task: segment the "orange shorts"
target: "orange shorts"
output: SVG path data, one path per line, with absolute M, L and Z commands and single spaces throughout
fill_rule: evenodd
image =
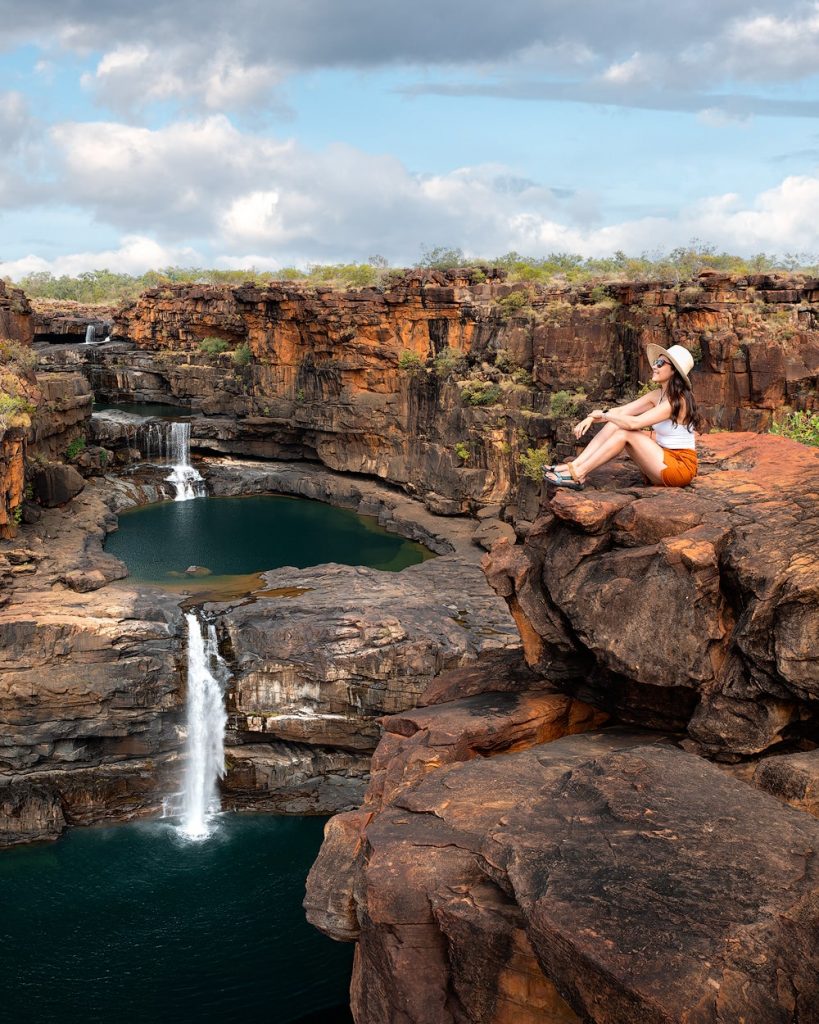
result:
M 697 475 L 698 463 L 696 451 L 689 449 L 663 449 L 663 459 L 665 466 L 661 476 L 663 486 L 672 487 L 681 487 L 687 485 Z

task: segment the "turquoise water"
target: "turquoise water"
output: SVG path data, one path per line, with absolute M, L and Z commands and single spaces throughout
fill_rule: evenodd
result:
M 394 572 L 433 556 L 429 549 L 383 530 L 374 519 L 316 501 L 269 495 L 228 498 L 204 498 L 144 506 L 119 514 L 119 529 L 108 536 L 105 548 L 126 563 L 132 580 L 175 583 L 189 566 L 196 565 L 211 570 L 207 582 L 216 584 L 219 577 L 242 575 L 285 566 L 303 568 L 327 562 L 360 565 Z
M 1 851 L 0 859 L 0 1020 L 36 1024 L 189 1024 L 266 1022 L 288 1024 L 307 1018 L 313 1024 L 352 1023 L 347 1009 L 352 946 L 331 941 L 307 924 L 301 905 L 306 875 L 321 843 L 323 819 L 223 814 L 214 837 L 203 843 L 183 842 L 174 827 L 158 821 L 72 831 L 56 843 Z

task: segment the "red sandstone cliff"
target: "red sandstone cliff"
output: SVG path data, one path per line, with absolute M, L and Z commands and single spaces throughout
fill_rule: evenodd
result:
M 696 286 L 676 287 L 656 283 L 599 285 L 594 288 L 514 286 L 498 276 L 478 285 L 460 271 L 408 273 L 387 288 L 341 292 L 286 283 L 237 287 L 179 286 L 151 290 L 116 315 L 114 337 L 132 339 L 138 347 L 73 348 L 70 358 L 81 358 L 98 395 L 114 401 L 163 401 L 188 407 L 201 417 L 193 422 L 193 444 L 203 450 L 274 459 L 317 459 L 332 469 L 377 476 L 424 498 L 433 511 L 455 513 L 499 503 L 520 520 L 534 517 L 540 489 L 522 473 L 519 455 L 547 443 L 563 457 L 575 450 L 564 410 L 551 402 L 554 392 L 583 390 L 590 404 L 622 400 L 649 377 L 642 349 L 649 342 L 686 344 L 701 357 L 692 377 L 706 419 L 719 428 L 765 429 L 777 409 L 815 408 L 819 350 L 817 282 L 787 277 L 704 275 Z M 210 356 L 199 348 L 205 338 L 220 340 L 230 351 Z
M 691 488 L 675 492 L 645 487 L 620 466 L 581 494 L 562 491 L 549 498 L 523 544 L 498 543 L 485 561 L 488 578 L 515 614 L 530 672 L 494 665 L 433 680 L 420 709 L 386 719 L 363 808 L 332 818 L 307 885 L 307 917 L 330 936 L 357 943 L 351 994 L 356 1024 L 556 1024 L 721 1024 L 730 1020 L 808 1024 L 819 1017 L 819 897 L 817 795 L 819 791 L 819 651 L 819 453 L 781 438 L 719 434 L 709 438 L 702 474 Z M 735 760 L 769 748 L 773 752 L 755 768 L 721 769 L 692 750 Z M 601 731 L 589 703 L 633 725 Z M 752 773 L 755 784 L 793 805 L 789 807 L 747 784 Z

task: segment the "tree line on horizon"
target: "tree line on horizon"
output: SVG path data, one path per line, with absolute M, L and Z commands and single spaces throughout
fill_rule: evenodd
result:
M 804 254 L 786 254 L 781 257 L 763 252 L 744 258 L 695 241 L 666 253 L 659 252 L 632 257 L 620 251 L 609 257 L 589 257 L 567 252 L 551 253 L 543 257 L 528 257 L 512 251 L 494 259 L 467 258 L 460 248 L 435 247 L 423 249 L 421 258 L 410 267 L 392 267 L 384 257 L 373 256 L 363 263 L 309 265 L 305 270 L 291 265 L 275 271 L 260 271 L 254 267 L 229 270 L 171 266 L 134 275 L 103 269 L 84 272 L 74 276 L 56 276 L 48 271 L 33 272 L 12 283 L 32 298 L 75 301 L 88 304 L 114 304 L 135 300 L 144 290 L 176 284 L 238 285 L 249 281 L 260 285 L 273 281 L 299 281 L 310 285 L 343 288 L 386 286 L 412 269 L 441 269 L 470 268 L 474 281 L 480 281 L 492 267 L 506 271 L 509 280 L 544 284 L 559 278 L 577 284 L 605 280 L 662 280 L 677 284 L 692 280 L 705 268 L 739 275 L 780 271 L 819 275 L 817 257 Z

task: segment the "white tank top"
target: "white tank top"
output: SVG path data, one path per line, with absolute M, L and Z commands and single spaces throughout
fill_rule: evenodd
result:
M 696 450 L 694 430 L 679 423 L 675 425 L 670 417 L 653 425 L 653 429 L 657 443 L 664 449 L 680 450 L 685 449 Z

